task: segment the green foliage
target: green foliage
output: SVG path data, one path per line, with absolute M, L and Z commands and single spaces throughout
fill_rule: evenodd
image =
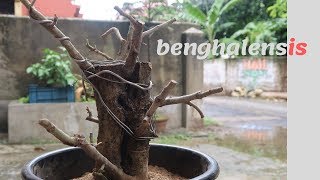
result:
M 254 21 L 248 23 L 244 28 L 239 30 L 235 32 L 231 36 L 227 41 L 231 39 L 235 41 L 240 40 L 246 38 L 248 39 L 250 44 L 253 43 L 275 43 L 286 42 L 287 31 L 286 6 L 286 0 L 277 0 L 274 4 L 268 7 L 266 11 L 270 12 L 270 16 L 274 19 L 267 18 L 269 19 L 264 20 Z
M 276 3 L 273 5 L 267 8 L 267 12 L 269 12 L 270 17 L 275 18 L 287 18 L 287 0 L 276 0 Z
M 270 5 L 274 4 L 275 0 L 241 0 L 240 2 L 236 4 L 237 5 L 232 8 L 232 10 L 228 11 L 223 14 L 220 19 L 219 24 L 225 24 L 223 23 L 234 22 L 233 26 L 231 26 L 222 30 L 217 32 L 216 37 L 219 39 L 226 37 L 230 37 L 233 33 L 240 29 L 242 29 L 250 22 L 264 21 L 270 19 L 270 18 L 267 12 L 267 7 L 272 6 Z
M 68 85 L 73 86 L 73 85 L 76 81 L 76 79 L 73 74 L 71 70 L 71 64 L 70 59 L 65 49 L 61 47 L 60 48 L 62 52 L 61 53 L 48 49 L 44 49 L 43 53 L 44 55 L 42 60 L 38 63 L 33 64 L 26 69 L 27 74 L 31 74 L 35 77 L 41 82 L 39 83 L 45 83 L 46 85 L 59 86 L 66 86 Z
M 274 30 L 273 23 L 270 21 L 261 21 L 259 22 L 251 22 L 247 24 L 244 28 L 235 32 L 231 37 L 233 39 L 238 39 L 240 40 L 246 38 L 248 39 L 250 44 L 255 43 L 261 43 L 265 42 L 267 43 L 276 42 L 275 32 Z
M 209 125 L 219 126 L 220 125 L 217 121 L 212 118 L 208 117 L 204 117 L 203 122 L 204 120 L 204 126 L 211 126 Z
M 25 96 L 27 97 L 22 97 L 18 99 L 18 102 L 21 103 L 29 103 L 29 96 Z
M 202 26 L 204 31 L 207 35 L 210 43 L 211 42 L 212 43 L 216 36 L 217 31 L 219 31 L 223 30 L 223 28 L 232 26 L 234 24 L 230 22 L 223 23 L 219 23 L 221 17 L 224 13 L 229 11 L 230 10 L 235 7 L 235 5 L 239 3 L 242 0 L 232 0 L 228 1 L 224 0 L 215 0 L 211 6 L 211 7 L 206 13 L 202 11 L 202 9 L 198 6 L 196 6 L 190 3 L 185 3 L 184 7 L 185 7 L 186 16 L 190 18 L 190 20 L 191 20 L 197 23 Z

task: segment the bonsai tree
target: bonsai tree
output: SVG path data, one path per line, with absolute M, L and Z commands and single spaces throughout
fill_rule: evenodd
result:
M 118 29 L 114 27 L 106 31 L 102 36 L 107 36 L 113 32 L 121 42 L 121 46 L 117 58 L 113 59 L 99 50 L 87 43 L 87 47 L 105 57 L 107 59 L 100 61 L 86 59 L 74 46 L 68 37 L 63 34 L 57 27 L 57 16 L 52 20 L 47 19 L 38 11 L 33 6 L 35 0 L 30 3 L 28 0 L 20 0 L 29 10 L 30 17 L 40 24 L 52 34 L 66 49 L 71 57 L 81 69 L 84 79 L 93 87 L 95 96 L 98 114 L 98 118 L 94 118 L 88 109 L 89 115 L 87 119 L 97 124 L 99 128 L 96 145 L 90 137 L 90 142 L 87 142 L 84 136 L 80 135 L 69 136 L 48 120 L 44 119 L 39 120 L 39 124 L 63 143 L 67 145 L 80 147 L 90 157 L 95 160 L 95 167 L 94 171 L 102 172 L 102 176 L 111 179 L 123 179 L 128 180 L 132 179 L 147 180 L 149 151 L 149 144 L 150 140 L 156 137 L 152 123 L 152 117 L 158 107 L 181 103 L 188 104 L 198 110 L 203 117 L 201 110 L 195 105 L 191 101 L 195 99 L 200 99 L 205 97 L 222 91 L 222 88 L 211 89 L 204 92 L 199 91 L 195 93 L 178 97 L 167 98 L 170 92 L 175 86 L 178 83 L 172 79 L 154 99 L 150 97 L 150 91 L 152 87 L 151 78 L 151 74 L 152 68 L 150 63 L 137 61 L 142 41 L 143 38 L 162 28 L 167 26 L 175 21 L 174 19 L 154 27 L 151 29 L 143 32 L 144 24 L 123 11 L 119 7 L 115 7 L 119 14 L 129 19 L 131 23 L 126 40 L 121 36 Z

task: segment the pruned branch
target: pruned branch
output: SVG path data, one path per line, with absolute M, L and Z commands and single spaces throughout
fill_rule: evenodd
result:
M 165 27 L 166 27 L 176 21 L 175 17 L 174 19 L 172 19 L 164 23 L 158 25 L 144 32 L 143 32 L 142 37 L 143 39 L 143 37 L 152 35 L 154 32 L 159 30 Z
M 39 124 L 43 127 L 51 134 L 54 136 L 64 144 L 66 145 L 73 146 L 77 146 L 78 141 L 77 141 L 76 137 L 71 137 L 58 128 L 52 123 L 49 120 L 45 119 L 41 119 L 40 121 L 39 119 Z
M 197 99 L 201 99 L 208 96 L 218 93 L 219 93 L 223 91 L 223 89 L 222 87 L 218 87 L 220 88 L 211 89 L 204 92 L 198 91 L 198 92 L 187 95 L 176 97 L 168 98 L 162 103 L 160 107 L 163 106 L 175 104 L 186 103 L 186 104 L 191 101 Z
M 124 16 L 124 17 L 128 18 L 132 26 L 133 26 L 132 37 L 127 43 L 128 43 L 130 48 L 129 51 L 129 52 L 125 60 L 125 67 L 129 73 L 132 71 L 135 65 L 136 61 L 136 59 L 140 51 L 141 46 L 142 42 L 142 35 L 144 27 L 144 23 L 141 22 L 137 20 L 132 16 L 126 13 L 121 9 L 117 6 L 115 6 L 114 9 L 118 11 L 120 15 Z
M 144 121 L 149 121 L 157 109 L 159 107 L 164 103 L 166 98 L 174 87 L 176 86 L 177 82 L 173 80 L 171 80 L 164 88 L 159 95 L 156 96 L 153 102 L 149 108 L 144 119 Z
M 67 145 L 80 147 L 87 155 L 93 159 L 98 163 L 103 164 L 105 165 L 106 173 L 110 178 L 115 179 L 126 179 L 131 180 L 136 179 L 135 177 L 127 175 L 119 168 L 113 164 L 105 157 L 92 145 L 86 141 L 84 137 L 80 135 L 76 135 L 72 137 L 68 135 L 61 130 L 48 120 L 46 119 L 41 119 L 40 121 L 39 119 L 39 124 L 43 127 L 51 134 L 54 136 L 63 143 Z
M 93 117 L 92 114 L 91 109 L 90 111 L 89 107 L 86 108 L 88 115 L 86 118 L 86 120 L 96 123 L 100 124 L 99 123 L 99 120 L 98 119 Z
M 111 27 L 113 28 L 108 29 L 106 32 L 101 35 L 101 37 L 106 38 L 109 34 L 114 33 L 118 39 L 122 42 L 124 41 L 125 42 L 126 41 L 121 35 L 119 31 L 120 30 L 115 27 Z
M 29 13 L 30 17 L 40 24 L 51 33 L 54 37 L 60 41 L 61 45 L 65 47 L 69 54 L 71 58 L 73 58 L 78 65 L 81 69 L 86 70 L 94 67 L 93 66 L 93 65 L 83 57 L 80 53 L 74 46 L 68 37 L 63 34 L 55 25 L 58 19 L 59 18 L 55 18 L 53 21 L 48 19 L 37 10 L 33 7 L 35 0 L 31 1 L 33 2 L 31 3 L 27 0 L 21 0 L 22 3 L 29 9 Z
M 100 55 L 109 60 L 113 60 L 113 58 L 112 58 L 106 54 L 96 48 L 96 46 L 94 47 L 90 44 L 88 38 L 86 41 L 86 46 L 89 50 L 94 52 L 98 54 L 99 55 Z
M 114 27 L 113 27 L 109 29 L 108 30 L 100 36 L 103 38 L 107 38 L 108 35 L 112 33 L 114 33 L 116 37 L 120 40 L 120 47 L 118 53 L 117 51 L 117 56 L 119 56 L 115 59 L 120 58 L 122 53 L 127 51 L 127 44 L 128 44 L 127 42 L 121 35 L 118 28 Z
M 116 6 L 113 8 L 117 11 L 118 11 L 119 14 L 127 18 L 127 20 L 128 18 L 131 23 L 136 23 L 137 21 L 134 17 L 126 13 L 120 8 L 117 6 Z
M 121 59 L 125 59 L 128 55 L 130 48 L 132 40 L 133 32 L 134 29 L 132 23 L 130 23 L 129 30 L 128 30 L 126 43 L 123 45 L 121 45 L 121 48 L 118 54 L 119 54 L 119 58 Z

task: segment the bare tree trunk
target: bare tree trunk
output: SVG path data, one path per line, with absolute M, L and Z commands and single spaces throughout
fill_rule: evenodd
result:
M 106 110 L 96 94 L 96 100 L 99 123 L 99 133 L 97 142 L 103 142 L 97 148 L 99 152 L 111 161 L 112 163 L 121 168 L 129 175 L 143 177 L 144 180 L 147 176 L 148 155 L 149 145 L 149 140 L 137 140 L 133 137 L 129 136 L 114 120 Z M 131 85 L 115 83 L 109 83 L 101 82 L 101 79 L 97 78 L 92 81 L 98 89 L 107 105 L 114 114 L 134 132 L 138 131 L 138 125 L 142 124 L 143 119 L 148 109 L 152 102 L 149 90 L 145 91 L 131 86 Z M 151 67 L 149 63 L 137 62 L 133 72 L 129 75 L 127 80 L 137 83 L 148 84 L 151 79 Z M 125 66 L 122 62 L 115 65 L 113 64 L 106 66 L 99 67 L 102 69 L 96 69 L 97 71 L 110 70 L 123 77 L 125 76 L 123 67 Z M 105 75 L 104 77 L 116 81 L 114 77 Z M 100 167 L 99 163 L 97 166 Z

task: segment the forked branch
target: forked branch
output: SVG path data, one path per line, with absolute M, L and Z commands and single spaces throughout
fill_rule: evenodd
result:
M 104 168 L 106 169 L 106 174 L 112 179 L 126 179 L 130 180 L 137 179 L 136 177 L 130 176 L 125 173 L 119 168 L 113 164 L 97 150 L 94 146 L 87 142 L 85 138 L 84 137 L 80 135 L 76 135 L 72 137 L 63 132 L 63 131 L 54 125 L 53 123 L 46 119 L 41 119 L 40 121 L 39 119 L 39 124 L 43 127 L 51 134 L 54 136 L 63 143 L 70 146 L 77 146 L 84 150 L 85 153 L 90 157 L 100 164 L 104 164 Z
M 174 87 L 176 86 L 177 82 L 173 80 L 171 80 L 164 88 L 159 95 L 156 96 L 153 102 L 149 108 L 144 119 L 144 121 L 149 121 L 159 106 L 160 106 L 164 103 L 166 98 Z
M 217 88 L 208 90 L 204 92 L 198 91 L 198 92 L 187 95 L 176 97 L 166 98 L 171 90 L 174 88 L 177 83 L 175 81 L 171 80 L 171 82 L 162 90 L 160 94 L 156 96 L 156 97 L 152 104 L 148 110 L 144 119 L 144 121 L 146 121 L 150 120 L 152 116 L 159 106 L 160 107 L 175 104 L 186 104 L 196 109 L 203 119 L 204 115 L 200 108 L 190 101 L 197 99 L 201 99 L 203 98 L 223 91 L 222 87 Z
M 40 24 L 51 33 L 54 37 L 60 41 L 61 45 L 65 47 L 69 54 L 71 58 L 73 58 L 78 65 L 81 69 L 86 70 L 92 68 L 93 68 L 92 64 L 83 57 L 80 53 L 74 46 L 68 37 L 63 34 L 60 29 L 57 28 L 56 25 L 58 19 L 56 16 L 53 21 L 48 19 L 37 10 L 33 7 L 35 0 L 31 1 L 33 2 L 31 3 L 27 0 L 19 0 L 29 9 L 29 13 L 30 17 Z
M 163 106 L 174 104 L 185 103 L 187 104 L 189 102 L 196 99 L 201 99 L 208 96 L 218 93 L 222 92 L 224 88 L 220 87 L 219 88 L 211 89 L 204 92 L 199 91 L 191 94 L 177 97 L 168 98 L 162 103 L 160 107 Z

